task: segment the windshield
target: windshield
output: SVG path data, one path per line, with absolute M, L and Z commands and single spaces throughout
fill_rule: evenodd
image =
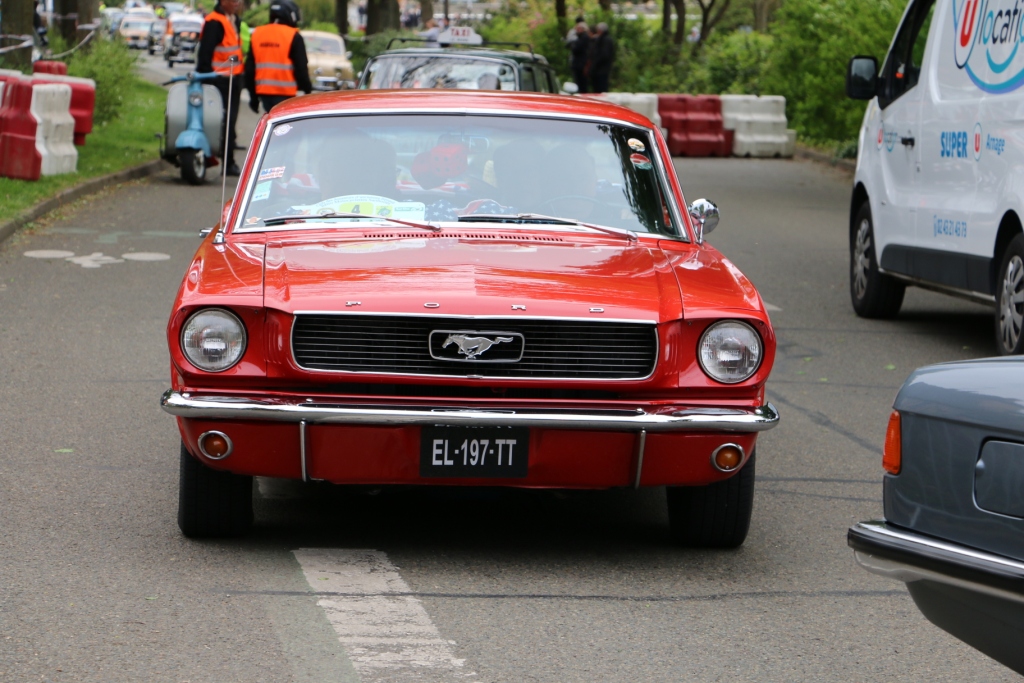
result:
M 368 76 L 365 87 L 372 89 L 425 89 L 432 88 L 486 90 L 517 90 L 515 71 L 512 65 L 499 61 L 451 55 L 396 55 L 378 58 L 367 66 Z
M 454 222 L 478 216 L 488 221 L 514 220 L 519 213 L 539 214 L 640 232 L 679 234 L 673 225 L 647 133 L 635 128 L 592 122 L 522 117 L 474 115 L 370 115 L 320 117 L 277 124 L 272 131 L 244 212 L 243 229 L 264 229 L 265 221 L 280 216 L 331 213 L 365 214 L 413 221 Z M 365 223 L 365 219 L 335 218 L 315 222 L 316 227 L 331 225 L 342 229 Z M 287 227 L 308 227 L 301 221 Z
M 152 23 L 153 22 L 137 21 L 126 21 L 122 23 L 122 28 L 125 30 L 144 30 L 148 31 Z
M 311 36 L 307 34 L 302 34 L 308 52 L 329 54 L 334 55 L 339 55 L 343 54 L 343 45 L 340 38 L 334 38 L 319 36 Z

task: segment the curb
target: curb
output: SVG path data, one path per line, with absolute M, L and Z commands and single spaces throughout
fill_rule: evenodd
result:
M 839 159 L 826 154 L 798 144 L 795 151 L 795 157 L 800 158 L 828 165 L 851 174 L 855 173 L 856 169 L 856 162 L 846 159 Z
M 62 206 L 88 195 L 96 193 L 111 186 L 156 174 L 167 166 L 165 161 L 155 160 L 138 166 L 132 167 L 103 176 L 91 179 L 61 192 L 55 196 L 41 202 L 10 221 L 0 224 L 0 243 L 9 238 L 21 227 Z

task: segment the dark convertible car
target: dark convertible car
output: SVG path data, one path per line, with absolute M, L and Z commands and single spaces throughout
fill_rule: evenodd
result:
M 917 369 L 904 384 L 896 398 L 884 445 L 884 521 L 863 522 L 849 529 L 848 543 L 855 551 L 857 562 L 870 572 L 904 581 L 918 608 L 931 622 L 1019 673 L 1024 674 L 1024 430 L 1024 356 L 941 364 Z

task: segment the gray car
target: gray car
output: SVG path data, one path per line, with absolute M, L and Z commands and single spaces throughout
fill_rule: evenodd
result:
M 931 622 L 1017 672 L 1024 674 L 1024 429 L 1024 356 L 942 364 L 916 369 L 897 395 L 886 438 L 883 493 L 885 521 L 862 522 L 849 529 L 848 540 L 860 565 L 873 573 L 904 581 L 918 608 Z

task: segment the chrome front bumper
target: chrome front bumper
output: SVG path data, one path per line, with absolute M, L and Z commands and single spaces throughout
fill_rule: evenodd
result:
M 1024 604 L 1024 562 L 977 550 L 892 526 L 882 521 L 860 522 L 848 530 L 848 543 L 855 551 L 856 562 L 872 573 L 908 583 L 925 580 L 953 586 Z
M 258 399 L 227 396 L 194 396 L 169 390 L 161 397 L 161 407 L 167 412 L 178 417 L 207 420 L 249 420 L 335 424 L 394 426 L 446 424 L 456 426 L 517 426 L 538 428 L 607 431 L 679 432 L 684 431 L 760 432 L 776 427 L 780 416 L 772 404 L 753 409 L 696 408 L 667 413 L 656 413 L 633 410 L 486 409 L 446 406 L 437 407 L 341 404 L 306 400 Z

